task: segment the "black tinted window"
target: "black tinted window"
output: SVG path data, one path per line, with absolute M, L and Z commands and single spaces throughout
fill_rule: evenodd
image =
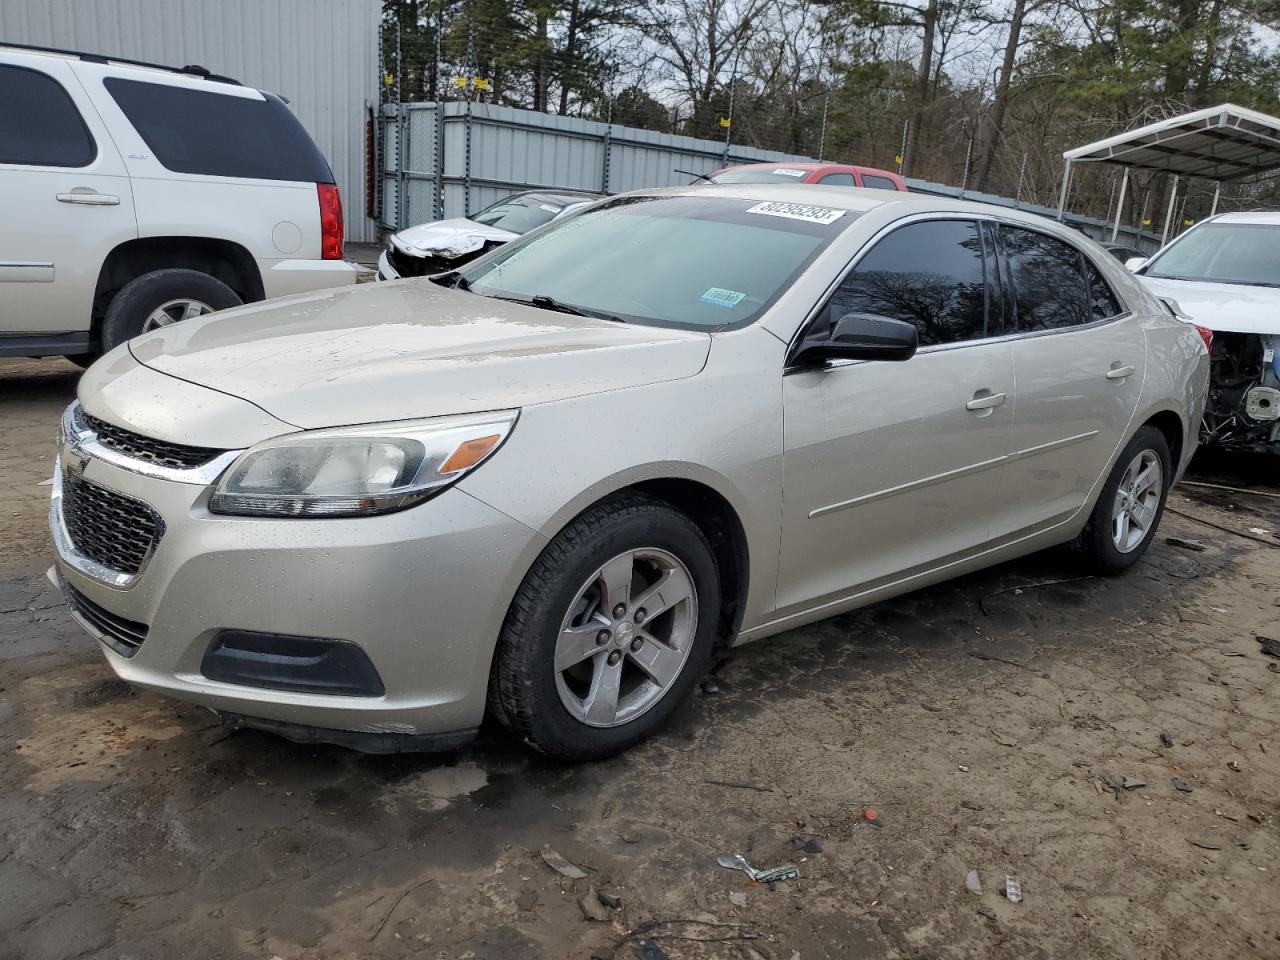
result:
M 851 187 L 856 185 L 853 176 L 848 173 L 834 173 L 823 177 L 820 183 L 824 185 L 849 186 Z
M 1090 322 L 1091 311 L 1082 270 L 1082 256 L 1077 249 L 1055 238 L 1034 231 L 1004 226 L 1001 230 L 1004 248 L 1011 270 L 1015 301 L 1015 328 L 1019 331 L 1036 331 L 1061 328 Z
M 995 334 L 987 329 L 985 258 L 976 223 L 967 221 L 930 221 L 903 226 L 879 242 L 844 280 L 831 300 L 830 320 L 852 312 L 873 314 L 913 323 L 917 327 L 920 346 L 974 339 Z
M 96 157 L 96 147 L 79 113 L 63 87 L 51 77 L 38 71 L 0 64 L 0 163 L 69 167 L 80 167 L 89 164 Z
M 328 165 L 297 119 L 279 98 L 266 94 L 264 100 L 170 85 L 108 77 L 103 83 L 161 164 L 172 171 L 190 174 L 294 181 L 333 182 Z
M 866 174 L 862 174 L 862 182 L 864 187 L 882 189 L 896 190 L 897 186 L 893 181 L 885 177 Z
M 1107 319 L 1120 315 L 1123 310 L 1109 285 L 1094 264 L 1085 257 L 1084 262 L 1089 285 L 1090 309 L 1090 319 L 1094 321 Z

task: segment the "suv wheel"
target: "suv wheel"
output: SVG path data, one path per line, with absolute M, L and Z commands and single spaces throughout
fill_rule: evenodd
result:
M 600 759 L 625 749 L 657 729 L 709 666 L 720 605 L 719 577 L 711 548 L 701 530 L 686 516 L 664 502 L 637 494 L 608 499 L 575 519 L 541 554 L 513 599 L 495 656 L 490 693 L 491 713 L 506 727 L 542 752 L 569 761 Z
M 240 305 L 242 301 L 230 287 L 210 275 L 195 270 L 173 268 L 154 271 L 135 278 L 121 289 L 112 300 L 105 314 L 102 338 L 104 352 L 143 333 L 212 312 Z
M 1098 500 L 1078 543 L 1090 566 L 1102 574 L 1118 573 L 1133 565 L 1146 551 L 1161 519 L 1173 473 L 1167 440 L 1161 430 L 1144 425 L 1124 448 L 1103 487 Z

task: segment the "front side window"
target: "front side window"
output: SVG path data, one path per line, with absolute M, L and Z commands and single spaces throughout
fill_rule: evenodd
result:
M 279 98 L 265 94 L 263 99 L 194 89 L 189 87 L 109 77 L 103 84 L 162 166 L 171 171 L 187 174 L 332 184 L 333 177 L 325 160 L 295 116 Z
M 1142 272 L 1146 276 L 1180 280 L 1191 280 L 1275 287 L 1280 285 L 1280 226 L 1271 224 L 1210 222 L 1191 229 L 1149 264 Z
M 523 234 L 553 219 L 564 209 L 563 205 L 552 203 L 529 196 L 517 196 L 504 199 L 474 214 L 470 219 L 482 224 L 509 231 L 516 234 Z
M 0 163 L 40 166 L 84 167 L 96 158 L 96 146 L 77 109 L 62 85 L 46 74 L 35 70 L 8 65 L 0 65 Z
M 548 298 L 561 304 L 631 322 L 705 330 L 733 328 L 755 321 L 817 255 L 859 215 L 854 211 L 787 202 L 766 202 L 702 196 L 622 197 L 555 222 L 545 230 L 514 241 L 459 271 L 474 294 L 525 301 Z
M 1074 247 L 1049 235 L 1022 228 L 1002 226 L 1000 231 L 1004 250 L 1010 269 L 1014 298 L 1014 325 L 1017 332 L 1037 332 L 1085 324 L 1094 319 L 1089 289 L 1082 273 L 1082 254 Z
M 977 222 L 958 220 L 923 221 L 905 226 L 884 237 L 862 258 L 831 297 L 829 315 L 832 322 L 847 313 L 868 313 L 915 324 L 921 347 L 983 338 L 997 333 L 988 327 L 986 260 Z

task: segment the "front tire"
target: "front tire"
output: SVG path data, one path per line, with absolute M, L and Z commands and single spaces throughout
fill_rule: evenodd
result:
M 495 656 L 490 692 L 491 712 L 498 721 L 542 753 L 569 761 L 595 760 L 616 754 L 657 730 L 710 665 L 720 605 L 720 581 L 712 550 L 704 534 L 690 519 L 665 502 L 630 493 L 603 501 L 571 522 L 540 555 L 517 592 L 507 616 Z
M 135 278 L 116 293 L 106 311 L 102 331 L 103 353 L 145 332 L 220 310 L 240 305 L 242 301 L 234 291 L 220 280 L 196 270 L 171 268 L 154 271 Z
M 1078 542 L 1087 563 L 1099 574 L 1110 575 L 1124 571 L 1137 562 L 1149 547 L 1162 516 L 1173 475 L 1171 457 L 1167 440 L 1161 431 L 1149 425 L 1141 428 L 1124 448 L 1104 485 L 1088 522 Z

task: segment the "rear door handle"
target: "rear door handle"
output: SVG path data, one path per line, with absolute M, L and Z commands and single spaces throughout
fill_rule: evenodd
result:
M 1006 393 L 992 393 L 988 390 L 984 389 L 976 392 L 972 399 L 966 403 L 966 409 L 970 411 L 978 411 L 989 410 L 1005 403 L 1007 398 Z
M 94 191 L 77 188 L 70 192 L 57 194 L 56 198 L 59 202 L 84 205 L 119 205 L 121 201 L 119 196 L 98 193 Z
M 1135 370 L 1134 365 L 1117 365 L 1112 366 L 1106 373 L 1106 378 L 1110 380 L 1122 380 L 1133 374 Z

